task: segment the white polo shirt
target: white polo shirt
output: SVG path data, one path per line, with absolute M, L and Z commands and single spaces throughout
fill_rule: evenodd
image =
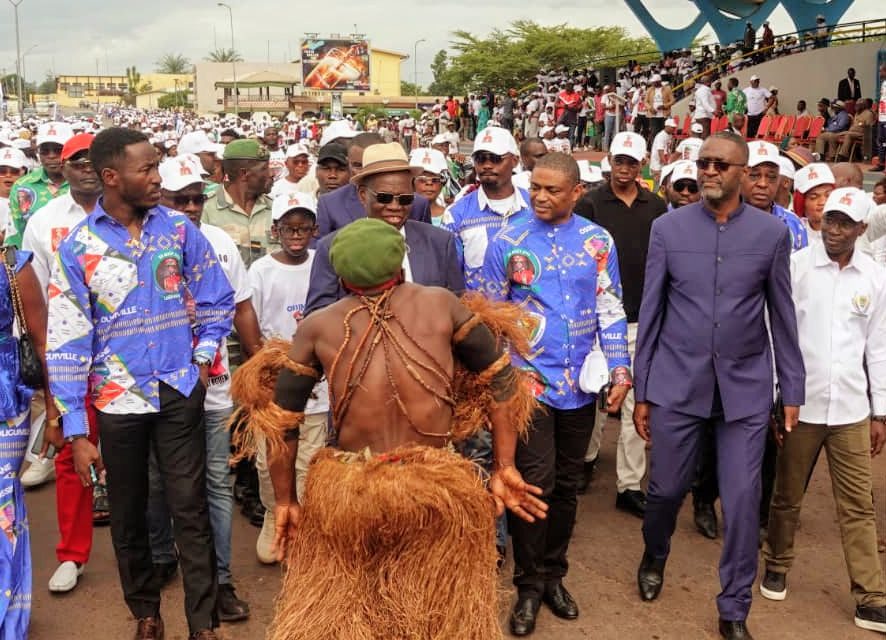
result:
M 749 86 L 743 89 L 747 103 L 747 114 L 750 116 L 756 116 L 764 113 L 768 99 L 770 98 L 771 94 L 768 90 L 761 87 L 754 88 Z
M 791 258 L 792 295 L 796 308 L 799 342 L 806 370 L 806 404 L 800 408 L 800 420 L 808 423 L 834 425 L 851 424 L 862 420 L 872 413 L 876 415 L 886 414 L 886 271 L 871 258 L 856 248 L 848 265 L 842 269 L 828 257 L 823 243 L 815 242 L 808 247 L 793 254 Z M 870 402 L 867 392 L 870 380 Z

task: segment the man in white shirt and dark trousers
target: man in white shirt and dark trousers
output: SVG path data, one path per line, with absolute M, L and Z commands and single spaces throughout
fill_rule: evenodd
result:
M 750 86 L 743 89 L 746 98 L 747 106 L 747 138 L 752 139 L 756 137 L 763 116 L 766 112 L 769 106 L 771 94 L 767 89 L 760 87 L 760 78 L 756 75 L 752 75 L 750 79 Z
M 800 408 L 799 422 L 793 430 L 776 434 L 781 446 L 778 458 L 775 488 L 770 514 L 768 536 L 763 549 L 766 571 L 759 590 L 768 600 L 784 600 L 787 593 L 786 575 L 794 561 L 794 536 L 807 481 L 822 447 L 826 450 L 851 588 L 856 604 L 854 623 L 864 629 L 886 632 L 886 583 L 878 554 L 872 491 L 871 458 L 882 452 L 886 434 L 886 272 L 868 256 L 855 249 L 857 240 L 865 231 L 865 220 L 872 203 L 863 191 L 852 186 L 833 190 L 826 201 L 822 230 L 822 241 L 794 254 L 791 260 L 792 296 L 795 304 L 800 345 L 806 370 L 806 404 Z
M 711 76 L 706 75 L 698 80 L 695 90 L 695 103 L 696 107 L 694 117 L 695 121 L 701 124 L 703 129 L 701 136 L 704 140 L 710 135 L 712 118 L 714 118 L 717 110 L 717 105 L 710 88 Z
M 277 195 L 272 206 L 273 233 L 280 239 L 281 248 L 253 263 L 249 269 L 249 281 L 262 335 L 265 340 L 276 338 L 290 340 L 296 332 L 298 323 L 303 317 L 315 251 L 307 247 L 317 231 L 316 199 L 302 192 Z M 305 419 L 299 430 L 298 455 L 295 464 L 296 491 L 301 502 L 308 465 L 316 452 L 327 443 L 327 415 L 329 411 L 328 385 L 324 377 L 315 387 L 304 411 Z M 261 563 L 270 564 L 277 561 L 273 546 L 276 525 L 275 512 L 276 502 L 264 448 L 260 446 L 256 458 L 261 502 L 266 508 L 262 529 L 256 544 L 256 553 Z

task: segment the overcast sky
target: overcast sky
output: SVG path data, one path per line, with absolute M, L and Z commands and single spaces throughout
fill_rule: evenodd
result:
M 515 4 L 509 0 L 393 0 L 319 2 L 267 0 L 227 0 L 233 9 L 236 47 L 247 61 L 282 61 L 298 54 L 298 43 L 305 32 L 334 33 L 364 32 L 374 46 L 412 55 L 415 40 L 426 39 L 417 47 L 418 82 L 425 86 L 432 80 L 429 64 L 438 50 L 447 47 L 452 30 L 465 29 L 481 36 L 516 19 L 528 19 L 551 25 L 566 22 L 580 27 L 623 25 L 635 36 L 646 33 L 627 6 L 618 0 L 540 0 Z M 19 10 L 22 49 L 27 80 L 40 82 L 49 70 L 57 74 L 123 74 L 125 67 L 135 65 L 141 73 L 154 72 L 155 61 L 166 52 L 182 53 L 193 61 L 200 61 L 213 47 L 230 47 L 230 29 L 227 11 L 211 0 L 155 0 L 137 3 L 117 0 L 62 2 L 58 0 L 22 0 Z M 653 13 L 666 27 L 685 27 L 698 12 L 689 0 L 646 0 Z M 0 73 L 15 71 L 15 35 L 12 4 L 0 1 Z M 883 18 L 882 0 L 856 0 L 842 21 Z M 770 18 L 775 34 L 795 30 L 784 9 L 779 6 Z M 413 81 L 413 60 L 403 62 L 402 79 Z M 330 15 L 324 15 L 322 8 L 331 8 Z

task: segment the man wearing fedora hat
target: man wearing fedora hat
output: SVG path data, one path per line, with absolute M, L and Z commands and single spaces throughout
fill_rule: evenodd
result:
M 366 212 L 357 192 L 357 185 L 352 181 L 318 198 L 317 221 L 320 237 L 324 236 L 364 216 Z M 352 175 L 360 171 L 363 164 L 363 156 L 369 147 L 383 142 L 378 133 L 362 133 L 353 138 L 348 149 L 348 159 Z M 431 223 L 430 204 L 426 198 L 416 195 L 407 211 L 410 219 L 427 223 Z
M 403 261 L 405 281 L 430 286 L 440 286 L 460 294 L 465 288 L 464 279 L 455 245 L 455 238 L 450 232 L 410 218 L 410 208 L 418 197 L 413 193 L 412 179 L 422 170 L 411 166 L 401 146 L 395 143 L 369 145 L 362 155 L 362 169 L 351 178 L 351 184 L 340 189 L 353 189 L 363 207 L 363 217 L 380 219 L 397 228 L 406 239 L 407 253 Z M 329 251 L 337 230 L 323 237 L 317 244 L 315 259 L 312 267 L 305 316 L 342 298 L 345 294 L 329 260 Z

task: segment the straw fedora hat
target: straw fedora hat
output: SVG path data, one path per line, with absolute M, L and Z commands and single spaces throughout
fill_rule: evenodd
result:
M 410 166 L 408 158 L 403 148 L 398 142 L 372 144 L 365 148 L 363 156 L 363 168 L 351 178 L 350 182 L 358 186 L 367 177 L 381 173 L 406 172 L 416 176 L 423 172 L 421 168 Z

